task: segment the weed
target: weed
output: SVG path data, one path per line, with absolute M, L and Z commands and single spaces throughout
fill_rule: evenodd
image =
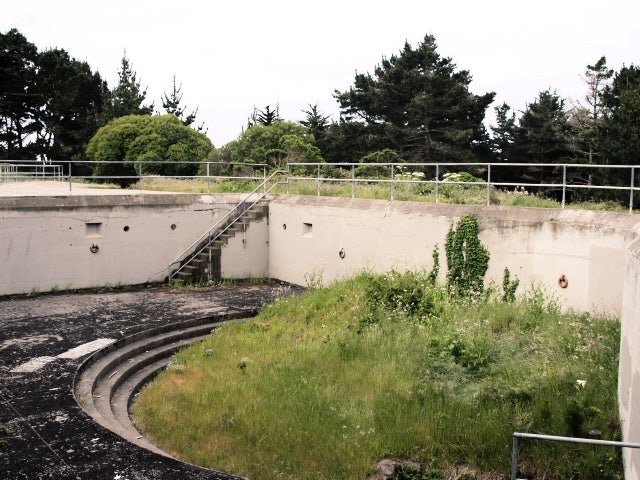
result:
M 176 362 L 186 368 L 182 371 L 165 370 L 140 393 L 132 407 L 134 419 L 163 448 L 190 462 L 261 479 L 283 478 L 364 478 L 380 457 L 403 459 L 434 469 L 403 472 L 404 478 L 417 480 L 451 477 L 451 465 L 465 465 L 479 477 L 498 478 L 509 469 L 513 431 L 524 431 L 560 435 L 599 431 L 601 439 L 620 439 L 616 393 L 620 324 L 615 320 L 561 312 L 538 288 L 526 292 L 507 305 L 497 296 L 481 296 L 471 302 L 450 293 L 448 289 L 430 283 L 427 272 L 391 272 L 382 276 L 368 273 L 268 305 L 253 322 L 227 323 L 201 344 L 178 352 Z M 544 442 L 527 443 L 520 453 L 519 466 L 528 477 L 621 479 L 622 457 L 606 449 L 550 445 Z
M 502 285 L 503 287 L 503 294 L 502 298 L 503 302 L 510 303 L 515 302 L 515 293 L 519 285 L 519 279 L 515 278 L 514 280 L 511 280 L 510 270 L 505 266 Z
M 1 437 L 3 437 L 8 436 L 13 434 L 12 430 L 11 430 L 7 427 L 4 425 L 0 424 L 0 448 L 3 448 L 8 446 L 8 441 Z
M 448 285 L 453 292 L 461 296 L 476 295 L 484 291 L 484 276 L 487 270 L 490 256 L 488 251 L 481 243 L 478 237 L 478 229 L 477 220 L 470 215 L 464 215 L 455 227 L 451 226 L 446 236 L 445 245 L 448 272 L 447 277 Z

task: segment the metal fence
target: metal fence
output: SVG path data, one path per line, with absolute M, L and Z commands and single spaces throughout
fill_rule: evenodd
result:
M 454 183 L 459 185 L 482 186 L 486 189 L 486 204 L 490 205 L 492 189 L 512 189 L 516 191 L 546 190 L 556 192 L 562 207 L 566 206 L 569 192 L 581 190 L 602 190 L 627 192 L 629 211 L 634 211 L 634 194 L 640 190 L 640 186 L 636 184 L 636 170 L 640 169 L 640 165 L 551 164 L 532 163 L 377 163 L 373 164 L 351 163 L 323 164 L 311 163 L 297 163 L 288 165 L 291 181 L 317 181 L 317 194 L 320 195 L 320 189 L 323 182 L 350 183 L 352 199 L 355 195 L 355 189 L 357 185 L 365 183 L 378 183 L 387 185 L 389 189 L 389 199 L 394 200 L 397 186 L 411 184 L 432 185 L 435 190 L 435 200 L 439 201 L 442 186 Z M 617 185 L 599 185 L 593 182 L 593 173 L 618 171 L 621 182 Z M 516 182 L 500 180 L 507 176 L 518 176 L 518 172 L 527 170 L 529 179 L 523 178 Z M 330 172 L 341 169 L 348 174 L 341 177 Z M 470 176 L 460 177 L 461 172 L 474 172 Z M 540 181 L 530 180 L 535 175 L 539 175 Z
M 436 203 L 440 201 L 443 186 L 454 184 L 486 189 L 486 204 L 491 204 L 491 191 L 504 190 L 527 192 L 538 191 L 557 199 L 563 207 L 568 203 L 570 194 L 587 190 L 617 192 L 628 199 L 629 211 L 633 211 L 636 202 L 634 198 L 640 187 L 640 179 L 636 179 L 636 170 L 640 169 L 640 165 L 546 164 L 530 163 L 350 163 L 291 163 L 286 166 L 289 186 L 296 182 L 315 182 L 318 197 L 324 185 L 335 184 L 349 185 L 352 199 L 356 197 L 356 187 L 362 185 L 384 185 L 388 190 L 388 198 L 394 201 L 398 189 L 405 185 L 427 186 L 433 189 Z M 122 165 L 122 162 L 57 161 L 46 163 L 38 162 L 0 160 L 0 182 L 27 180 L 47 180 L 68 181 L 70 190 L 73 182 L 87 182 L 138 183 L 139 188 L 144 189 L 146 180 L 153 178 L 196 179 L 207 182 L 207 192 L 213 180 L 231 180 L 264 181 L 272 169 L 266 164 L 231 163 L 221 162 L 183 162 L 179 164 L 182 169 L 190 165 L 192 171 L 198 171 L 197 175 L 171 175 L 157 174 L 165 165 L 167 171 L 177 164 L 170 162 L 132 162 L 128 175 L 97 175 L 93 173 L 98 165 L 109 164 Z M 598 183 L 601 178 L 610 179 L 614 177 L 616 181 L 608 184 Z
M 627 448 L 640 449 L 640 443 L 635 443 L 592 439 L 572 437 L 567 437 L 546 435 L 516 432 L 513 435 L 511 471 L 511 480 L 517 480 L 517 470 L 519 447 L 519 439 L 527 439 L 579 444 L 587 444 L 597 446 L 604 446 L 622 448 Z

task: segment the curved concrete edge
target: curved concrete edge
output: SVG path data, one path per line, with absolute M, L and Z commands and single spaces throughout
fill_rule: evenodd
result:
M 94 378 L 81 380 L 83 374 L 107 356 L 137 342 L 152 341 L 160 335 L 205 325 L 217 328 L 229 321 L 248 319 L 256 315 L 258 310 L 254 309 L 234 314 L 224 314 L 181 322 L 176 322 L 140 332 L 117 341 L 95 352 L 84 360 L 76 370 L 72 384 L 72 396 L 81 410 L 95 422 L 129 442 L 153 453 L 204 471 L 223 473 L 216 470 L 206 468 L 180 460 L 159 448 L 138 432 L 129 415 L 129 408 L 135 395 L 165 367 L 168 359 L 177 349 L 171 349 L 161 358 L 129 367 L 125 378 L 117 380 L 109 393 L 106 401 L 110 404 L 116 390 L 123 404 L 117 408 L 127 412 L 117 419 L 114 412 L 111 418 L 105 417 L 96 407 L 92 398 L 94 389 L 110 369 L 117 366 L 117 358 L 111 361 L 98 371 L 98 375 Z M 202 340 L 203 335 L 195 335 L 190 338 L 180 340 L 182 348 Z M 126 391 L 119 391 L 130 377 L 134 379 L 126 387 Z M 138 378 L 134 378 L 137 371 L 147 370 Z M 245 479 L 225 472 L 230 478 Z M 130 360 L 136 356 L 126 355 L 123 360 Z M 173 337 L 169 337 L 169 342 L 174 341 Z

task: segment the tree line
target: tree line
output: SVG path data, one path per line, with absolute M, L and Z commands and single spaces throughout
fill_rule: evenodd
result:
M 496 125 L 484 126 L 487 112 L 495 98 L 495 91 L 476 95 L 470 91 L 471 72 L 458 69 L 452 59 L 439 55 L 435 38 L 428 34 L 415 48 L 406 41 L 399 53 L 383 58 L 371 73 L 357 73 L 349 90 L 333 92 L 341 112 L 335 121 L 311 104 L 301 112 L 302 120 L 283 120 L 277 107 L 255 108 L 237 139 L 217 148 L 181 148 L 190 155 L 205 156 L 191 159 L 229 162 L 266 163 L 275 166 L 288 162 L 413 162 L 490 162 L 531 164 L 531 168 L 503 168 L 497 181 L 543 181 L 557 169 L 535 167 L 539 164 L 579 163 L 621 165 L 638 163 L 640 156 L 640 68 L 630 64 L 616 71 L 608 67 L 604 56 L 585 68 L 584 77 L 588 92 L 583 101 L 572 104 L 551 89 L 542 91 L 520 112 L 505 104 L 495 107 Z M 16 159 L 31 158 L 63 160 L 96 159 L 119 160 L 166 159 L 171 142 L 149 133 L 167 132 L 170 121 L 156 127 L 132 118 L 127 122 L 121 117 L 153 115 L 154 104 L 145 104 L 146 96 L 126 55 L 122 59 L 118 83 L 112 90 L 88 64 L 71 58 L 63 49 L 39 51 L 15 29 L 0 35 L 0 75 L 2 87 L 0 102 L 0 158 Z M 181 104 L 181 88 L 173 77 L 172 89 L 161 98 L 165 113 L 177 117 L 182 125 L 203 136 L 207 132 L 203 125 L 193 128 L 197 111 L 187 114 Z M 109 153 L 95 145 L 98 129 L 106 129 L 122 142 L 125 123 L 133 130 L 143 129 L 146 136 L 132 152 L 113 147 Z M 580 182 L 628 185 L 628 173 L 594 170 L 573 180 Z M 103 131 L 99 138 L 113 146 L 114 142 Z M 172 158 L 186 159 L 174 152 Z

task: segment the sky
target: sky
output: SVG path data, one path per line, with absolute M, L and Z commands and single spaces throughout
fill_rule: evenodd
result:
M 86 61 L 112 88 L 117 84 L 119 66 L 125 52 L 143 88 L 147 88 L 147 103 L 154 102 L 156 110 L 162 111 L 162 94 L 171 92 L 174 73 L 183 93 L 182 104 L 190 112 L 197 107 L 197 123 L 203 122 L 216 148 L 238 138 L 254 108 L 277 107 L 283 120 L 302 121 L 310 105 L 317 105 L 320 112 L 338 121 L 340 110 L 333 91 L 348 91 L 357 73 L 372 73 L 383 58 L 399 53 L 406 41 L 415 48 L 427 34 L 434 35 L 440 56 L 451 58 L 458 70 L 469 70 L 473 79 L 470 89 L 473 94 L 496 93 L 496 99 L 487 112 L 487 123 L 492 124 L 493 108 L 505 102 L 516 111 L 524 110 L 542 91 L 550 89 L 570 102 L 582 101 L 587 92 L 584 76 L 586 67 L 606 55 L 608 67 L 618 70 L 624 65 L 640 65 L 640 2 L 634 0 L 541 0 L 525 2 L 516 0 L 391 0 L 325 0 L 313 2 L 286 0 L 217 1 L 213 0 L 110 0 L 102 2 L 82 0 L 31 0 L 24 2 L 1 0 L 0 31 L 16 28 L 40 51 L 60 47 L 77 60 Z

